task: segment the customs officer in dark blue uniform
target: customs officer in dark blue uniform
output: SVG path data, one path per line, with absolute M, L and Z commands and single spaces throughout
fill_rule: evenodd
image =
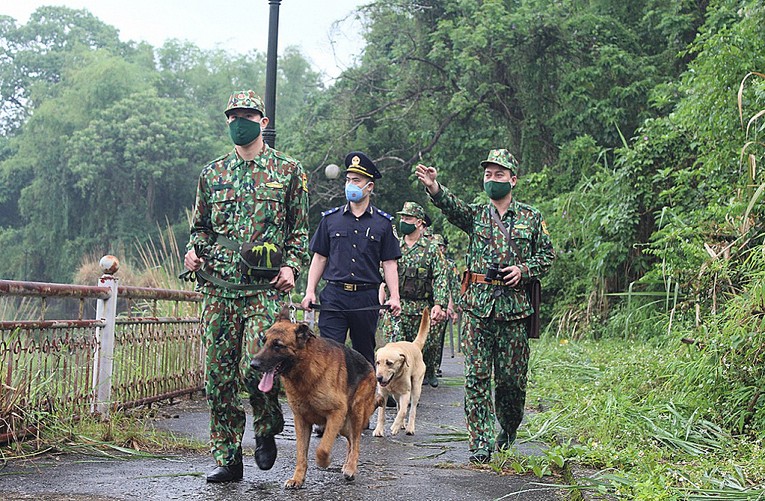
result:
M 350 152 L 345 159 L 347 204 L 323 212 L 321 221 L 310 242 L 310 249 L 313 253 L 307 280 L 306 294 L 302 302 L 303 308 L 310 308 L 310 304 L 316 303 L 316 290 L 320 277 L 327 282 L 319 297 L 322 308 L 318 323 L 321 336 L 343 343 L 349 330 L 353 348 L 374 365 L 375 335 L 379 313 L 375 307 L 380 305 L 379 286 L 384 280 L 390 295 L 386 304 L 390 305 L 391 313 L 397 316 L 401 311 L 398 284 L 397 260 L 401 255 L 398 239 L 394 232 L 391 215 L 371 205 L 369 198 L 374 188 L 374 180 L 382 177 L 373 162 L 362 152 Z

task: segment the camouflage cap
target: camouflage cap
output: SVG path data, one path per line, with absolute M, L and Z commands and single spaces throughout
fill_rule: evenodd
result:
M 432 238 L 433 242 L 437 244 L 439 246 L 446 246 L 446 243 L 443 236 L 440 234 L 433 234 L 431 238 Z
M 518 162 L 510 152 L 506 149 L 494 149 L 489 152 L 488 159 L 481 162 L 481 166 L 485 168 L 489 164 L 496 164 L 502 167 L 509 169 L 513 175 L 517 175 L 518 166 Z
M 233 93 L 230 97 L 224 113 L 228 116 L 229 111 L 236 109 L 249 109 L 258 111 L 264 116 L 266 116 L 264 103 L 260 96 L 258 96 L 253 90 L 241 90 Z
M 420 205 L 415 202 L 408 201 L 404 203 L 402 210 L 396 213 L 400 215 L 405 215 L 415 217 L 419 219 L 425 219 L 425 215 L 424 210 Z
M 426 226 L 430 226 L 431 222 L 430 218 L 426 215 L 424 209 L 420 205 L 415 202 L 408 201 L 404 203 L 402 210 L 397 212 L 397 214 L 411 216 L 425 221 Z

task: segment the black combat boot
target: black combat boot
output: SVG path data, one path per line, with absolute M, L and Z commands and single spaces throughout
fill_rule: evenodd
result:
M 206 476 L 206 481 L 212 483 L 219 483 L 237 481 L 241 480 L 243 477 L 243 462 L 227 465 L 217 467 Z
M 472 454 L 469 459 L 470 463 L 479 464 L 485 464 L 489 462 L 491 457 L 490 452 L 485 449 L 477 449 Z
M 503 429 L 498 435 L 495 442 L 497 451 L 501 451 L 506 450 L 515 442 L 516 437 L 516 433 L 509 434 Z
M 270 470 L 274 464 L 277 455 L 277 451 L 274 436 L 265 436 L 263 437 L 255 437 L 256 441 L 255 460 L 258 467 L 262 470 Z

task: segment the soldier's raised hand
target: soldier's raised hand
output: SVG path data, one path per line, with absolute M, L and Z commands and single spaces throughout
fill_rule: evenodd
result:
M 437 194 L 440 189 L 436 180 L 437 178 L 437 170 L 433 167 L 429 167 L 419 163 L 416 167 L 415 173 L 419 180 L 426 188 L 431 195 Z

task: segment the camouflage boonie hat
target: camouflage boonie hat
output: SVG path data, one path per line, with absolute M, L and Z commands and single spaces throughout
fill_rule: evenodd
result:
M 252 90 L 235 91 L 230 97 L 224 113 L 228 116 L 229 111 L 236 109 L 249 109 L 258 111 L 264 116 L 266 116 L 265 110 L 265 106 L 262 99 Z
M 518 162 L 510 152 L 506 149 L 494 149 L 489 152 L 487 160 L 481 162 L 481 166 L 485 168 L 490 163 L 496 164 L 508 169 L 515 175 L 517 174 L 518 166 Z
M 433 234 L 431 238 L 434 243 L 439 246 L 446 246 L 445 240 L 441 234 Z
M 401 215 L 405 215 L 415 217 L 419 219 L 425 220 L 426 216 L 423 208 L 418 204 L 414 202 L 405 202 L 401 211 L 398 211 L 397 214 Z

